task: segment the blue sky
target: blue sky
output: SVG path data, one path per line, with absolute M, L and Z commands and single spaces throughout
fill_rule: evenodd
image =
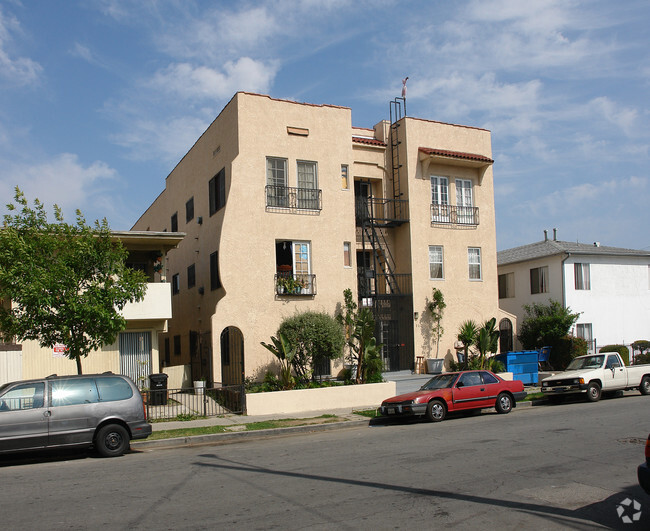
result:
M 351 107 L 353 126 L 370 127 L 389 116 L 389 101 L 400 94 L 402 77 L 409 75 L 407 109 L 410 116 L 487 128 L 492 131 L 498 249 L 502 249 L 542 240 L 544 229 L 558 228 L 558 239 L 650 250 L 649 166 L 650 4 L 647 0 L 467 0 L 399 1 L 387 0 L 205 1 L 177 0 L 0 0 L 0 213 L 18 185 L 31 198 L 60 205 L 71 222 L 78 207 L 89 221 L 106 216 L 113 230 L 128 230 L 164 187 L 164 179 L 238 89 L 310 103 L 325 103 Z

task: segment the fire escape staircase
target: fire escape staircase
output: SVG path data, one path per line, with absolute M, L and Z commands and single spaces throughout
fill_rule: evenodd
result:
M 402 110 L 405 106 L 405 98 L 396 98 L 390 105 L 390 147 L 389 174 L 390 182 L 388 188 L 392 198 L 377 198 L 373 196 L 358 198 L 357 219 L 361 229 L 362 246 L 364 251 L 369 250 L 372 257 L 372 264 L 368 267 L 364 264 L 362 273 L 364 280 L 360 284 L 366 288 L 361 296 L 394 295 L 410 294 L 411 290 L 410 274 L 397 274 L 395 260 L 386 239 L 386 231 L 408 222 L 408 201 L 403 199 L 400 187 L 400 176 L 402 165 L 400 161 L 400 133 Z M 368 281 L 374 278 L 374 284 Z

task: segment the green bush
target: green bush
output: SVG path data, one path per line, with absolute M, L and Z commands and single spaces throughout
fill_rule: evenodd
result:
M 629 364 L 629 351 L 627 347 L 623 345 L 607 345 L 603 347 L 598 351 L 602 353 L 613 352 L 618 352 L 622 359 L 625 365 L 628 366 Z
M 646 352 L 648 353 L 641 354 L 637 354 L 634 361 L 635 365 L 648 364 L 650 364 L 650 352 Z
M 586 355 L 588 351 L 588 346 L 586 341 L 581 338 L 569 336 L 566 336 L 549 345 L 551 348 L 550 358 L 549 362 L 555 370 L 564 370 L 575 357 Z
M 295 354 L 292 360 L 292 365 L 299 380 L 304 383 L 310 380 L 313 372 L 313 366 L 323 359 L 336 359 L 342 357 L 345 340 L 342 326 L 332 317 L 327 314 L 318 312 L 304 312 L 288 318 L 283 321 L 278 330 L 278 334 L 284 334 Z

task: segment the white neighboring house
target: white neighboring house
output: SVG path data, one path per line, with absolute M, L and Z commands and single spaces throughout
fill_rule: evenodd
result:
M 524 306 L 533 303 L 546 303 L 552 298 L 575 312 L 580 312 L 580 316 L 572 331 L 573 335 L 587 340 L 592 351 L 607 344 L 630 344 L 636 340 L 650 338 L 650 252 L 646 251 L 603 246 L 599 243 L 585 244 L 557 240 L 557 233 L 555 229 L 553 239 L 549 239 L 545 230 L 545 239 L 539 242 L 497 252 L 500 309 L 517 315 L 517 322 L 522 323 L 525 316 Z

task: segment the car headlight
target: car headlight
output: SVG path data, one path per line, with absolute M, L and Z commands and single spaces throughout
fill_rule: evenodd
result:
M 548 382 L 542 382 L 542 387 L 548 387 L 549 383 L 548 385 Z

